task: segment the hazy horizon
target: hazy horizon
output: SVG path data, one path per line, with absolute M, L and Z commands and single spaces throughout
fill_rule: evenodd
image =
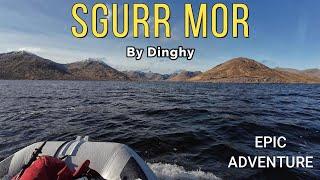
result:
M 76 2 L 85 2 L 90 8 L 94 2 L 80 1 L 64 1 L 60 0 L 48 2 L 35 0 L 25 1 L 19 0 L 14 2 L 10 1 L 1 2 L 0 27 L 0 52 L 6 52 L 16 50 L 26 50 L 59 63 L 68 63 L 90 58 L 103 58 L 105 62 L 116 69 L 125 70 L 138 70 L 162 73 L 168 73 L 184 69 L 194 71 L 199 70 L 204 71 L 235 57 L 246 57 L 257 60 L 269 67 L 282 67 L 300 69 L 320 68 L 320 48 L 318 32 L 320 31 L 320 22 L 315 18 L 320 16 L 318 9 L 320 3 L 310 0 L 302 2 L 286 0 L 280 2 L 275 0 L 266 2 L 244 1 L 248 6 L 250 10 L 249 24 L 250 28 L 250 38 L 241 38 L 236 39 L 228 37 L 224 39 L 218 39 L 213 37 L 194 39 L 186 39 L 180 35 L 184 24 L 181 20 L 185 1 L 174 2 L 168 1 L 160 1 L 171 6 L 171 12 L 172 39 L 160 38 L 141 38 L 137 39 L 130 37 L 123 39 L 117 39 L 112 36 L 102 39 L 95 39 L 90 36 L 83 39 L 77 39 L 73 37 L 70 30 L 71 26 L 77 25 L 71 15 L 72 5 Z M 139 61 L 126 58 L 125 53 L 125 47 L 130 45 L 144 48 L 149 45 L 160 46 L 171 48 L 182 45 L 191 48 L 196 48 L 195 58 L 190 61 L 181 58 L 176 61 L 155 58 L 149 59 L 145 58 Z M 108 1 L 108 4 L 117 3 L 121 5 L 125 1 Z M 210 8 L 214 3 L 207 0 L 201 3 L 207 3 Z M 230 7 L 231 3 L 236 1 L 221 1 Z M 197 9 L 200 2 L 191 2 Z M 149 5 L 156 1 L 145 1 Z
M 178 69 L 174 71 L 170 72 L 160 72 L 148 70 L 138 69 L 119 69 L 107 63 L 104 58 L 90 58 L 80 59 L 72 62 L 66 63 L 62 63 L 58 62 L 53 59 L 48 58 L 41 56 L 36 53 L 31 52 L 26 50 L 15 50 L 17 51 L 0 52 L 0 54 L 6 53 L 19 52 L 25 52 L 33 54 L 42 58 L 50 60 L 56 63 L 63 64 L 68 64 L 77 62 L 81 62 L 89 60 L 97 61 L 101 61 L 105 63 L 111 67 L 116 69 L 120 71 L 138 71 L 146 73 L 150 72 L 154 73 L 165 74 L 170 74 L 177 73 L 183 71 L 194 71 L 192 72 L 199 71 L 204 72 L 213 68 L 219 65 L 221 65 L 219 64 L 215 65 L 205 70 L 196 70 L 182 69 Z M 312 68 L 303 69 L 299 69 L 284 67 L 267 67 L 275 69 L 277 68 L 290 69 L 302 71 L 305 70 L 316 69 L 320 69 L 316 67 Z M 233 57 L 235 58 L 227 59 L 221 63 L 222 64 L 230 60 L 238 58 L 245 58 L 254 60 L 267 66 L 267 65 L 262 62 L 261 62 L 258 60 L 246 57 Z

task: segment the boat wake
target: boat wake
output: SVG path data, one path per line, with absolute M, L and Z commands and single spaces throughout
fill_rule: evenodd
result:
M 185 170 L 185 168 L 181 166 L 176 165 L 176 164 L 156 163 L 148 163 L 149 166 L 160 180 L 171 180 L 180 179 L 193 180 L 197 179 L 208 180 L 220 180 L 220 178 L 209 172 L 204 172 L 200 170 L 195 170 L 189 171 Z

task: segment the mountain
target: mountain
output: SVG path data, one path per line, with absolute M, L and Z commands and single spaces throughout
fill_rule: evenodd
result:
M 200 74 L 202 72 L 198 71 L 195 72 L 187 71 L 184 70 L 177 73 L 167 74 L 162 74 L 150 72 L 134 71 L 122 71 L 131 79 L 137 81 L 185 81 L 195 76 Z
M 88 60 L 67 64 L 68 72 L 73 75 L 72 76 L 74 80 L 130 80 L 130 78 L 122 72 L 118 71 L 104 63 L 103 61 L 99 61 L 92 59 L 88 59 Z
M 284 71 L 292 73 L 301 73 L 302 71 L 296 69 L 290 68 L 285 68 L 277 67 L 273 69 L 280 71 Z
M 12 52 L 0 54 L 0 79 L 19 79 L 42 80 L 131 80 L 124 74 L 114 69 L 101 61 L 88 60 L 69 64 L 60 64 L 25 51 L 15 51 L 17 52 Z
M 167 74 L 162 74 L 150 72 L 146 73 L 146 76 L 148 80 L 153 81 L 164 81 L 166 80 L 171 76 Z
M 178 73 L 172 74 L 168 80 L 169 81 L 186 81 L 191 78 L 192 78 L 201 74 L 201 71 L 196 71 L 194 72 L 190 71 L 186 71 L 184 70 Z
M 131 79 L 135 81 L 146 81 L 146 77 L 144 72 L 138 71 L 123 71 L 124 75 L 125 74 Z
M 71 77 L 66 66 L 62 64 L 59 64 L 47 59 L 45 59 L 34 54 L 24 51 L 16 51 L 18 52 L 13 52 L 0 54 L 0 79 L 40 79 L 38 80 L 45 79 L 67 79 Z
M 235 58 L 217 66 L 203 73 L 197 72 L 183 71 L 171 74 L 162 74 L 150 72 L 132 71 L 127 71 L 121 72 L 100 61 L 93 59 L 66 64 L 60 64 L 25 51 L 17 51 L 13 52 L 5 53 L 0 54 L 0 79 L 8 79 L 53 80 L 111 80 L 126 81 L 130 80 L 141 81 L 183 81 L 206 82 L 229 83 L 320 83 L 320 70 L 318 69 L 299 70 L 284 68 L 280 68 L 272 69 L 260 63 L 248 58 Z
M 157 73 L 149 72 L 135 71 L 123 71 L 123 73 L 127 75 L 131 80 L 140 81 L 163 81 L 167 80 L 170 76 L 171 75 L 165 74 L 161 74 Z
M 285 71 L 289 72 L 294 73 L 305 75 L 313 77 L 320 78 L 320 69 L 315 68 L 313 69 L 300 70 L 288 68 L 275 68 L 276 70 Z
M 272 69 L 258 62 L 251 59 L 239 57 L 239 58 L 232 59 L 209 70 L 201 74 L 190 79 L 189 81 L 206 82 L 229 83 L 320 83 L 320 79 L 313 77 L 297 73 Z
M 315 77 L 320 78 L 320 69 L 314 68 L 316 69 L 311 69 L 303 70 L 303 73 L 307 74 L 307 75 Z

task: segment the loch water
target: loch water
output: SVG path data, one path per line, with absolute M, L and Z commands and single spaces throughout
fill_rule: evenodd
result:
M 0 161 L 25 146 L 38 141 L 49 140 L 72 140 L 78 135 L 89 135 L 91 141 L 112 141 L 127 144 L 145 159 L 160 179 L 213 179 L 217 177 L 224 179 L 255 179 L 281 177 L 288 179 L 315 179 L 320 177 L 320 85 L 284 84 L 226 84 L 192 83 L 146 82 L 81 81 L 12 81 L 0 80 Z M 313 156 L 313 169 L 252 169 L 246 168 L 242 169 L 228 168 L 230 157 L 241 155 L 251 156 L 260 155 L 292 155 Z M 256 149 L 254 145 L 255 136 L 286 136 L 288 145 L 283 149 L 276 148 Z

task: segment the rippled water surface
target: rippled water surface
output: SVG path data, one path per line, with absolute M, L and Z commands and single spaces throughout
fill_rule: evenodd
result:
M 76 135 L 89 135 L 94 141 L 113 141 L 127 144 L 139 153 L 149 164 L 154 169 L 164 169 L 173 176 L 182 178 L 191 176 L 209 178 L 215 175 L 222 178 L 256 178 L 276 175 L 286 177 L 298 177 L 305 179 L 320 177 L 320 85 L 293 85 L 223 84 L 177 83 L 97 82 L 73 81 L 0 81 L 0 158 L 2 159 L 29 144 L 46 139 L 53 140 L 69 140 L 74 139 Z M 227 165 L 232 155 L 309 155 L 314 156 L 314 169 L 228 169 Z M 254 149 L 254 139 L 255 135 L 270 135 L 275 136 L 284 135 L 287 139 L 287 147 L 283 150 L 269 148 L 265 149 Z

